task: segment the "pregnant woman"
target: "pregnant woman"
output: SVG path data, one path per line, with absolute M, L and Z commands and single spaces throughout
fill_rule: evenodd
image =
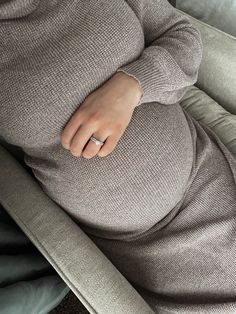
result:
M 8 142 L 23 148 L 26 164 L 31 167 L 35 176 L 46 193 L 71 216 L 134 286 L 156 313 L 236 313 L 236 160 L 215 134 L 206 126 L 196 121 L 178 104 L 187 88 L 196 82 L 202 55 L 202 44 L 199 31 L 192 26 L 188 18 L 180 13 L 165 0 L 6 0 L 0 3 L 0 72 L 1 78 L 0 135 Z

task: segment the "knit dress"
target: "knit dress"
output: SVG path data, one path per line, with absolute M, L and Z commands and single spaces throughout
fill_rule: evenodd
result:
M 25 154 L 25 161 L 46 193 L 70 215 L 89 236 L 151 306 L 155 313 L 236 313 L 236 160 L 215 134 L 206 126 L 198 122 L 185 111 L 179 103 L 187 88 L 196 82 L 202 55 L 202 44 L 199 31 L 192 26 L 188 18 L 182 15 L 165 0 L 11 0 L 0 2 L 0 136 L 9 143 L 21 147 Z M 90 159 L 74 156 L 60 144 L 60 133 L 87 96 L 112 77 L 118 70 L 136 78 L 144 90 L 144 94 L 134 110 L 131 121 L 112 153 L 104 157 L 96 156 Z

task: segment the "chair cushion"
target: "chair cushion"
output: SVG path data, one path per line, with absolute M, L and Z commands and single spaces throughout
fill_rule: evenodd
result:
M 209 126 L 218 136 L 221 140 L 236 157 L 236 115 L 229 112 L 205 93 L 205 92 L 195 86 L 190 86 L 187 90 L 180 103 L 183 108 L 189 113 L 197 120 Z
M 198 19 L 215 27 L 223 31 L 236 37 L 236 0 L 226 0 L 222 1 L 218 0 L 203 0 L 199 1 L 193 0 L 176 0 L 176 7 L 181 10 L 193 16 Z
M 201 34 L 203 45 L 203 56 L 199 70 L 198 79 L 195 85 L 199 88 L 207 93 L 211 97 L 228 111 L 236 115 L 236 101 L 235 103 L 236 95 L 236 52 L 236 38 L 222 31 L 195 18 L 180 10 L 176 9 L 182 14 L 187 16 L 192 24 L 194 26 L 198 28 Z
M 119 271 L 81 228 L 78 224 L 74 222 L 64 210 L 46 195 L 39 184 L 13 156 L 10 152 L 0 145 L 0 203 L 21 229 L 53 267 L 90 313 L 95 313 L 108 314 L 112 313 L 117 314 L 128 313 L 133 314 L 140 313 L 155 314 L 150 307 L 137 291 Z

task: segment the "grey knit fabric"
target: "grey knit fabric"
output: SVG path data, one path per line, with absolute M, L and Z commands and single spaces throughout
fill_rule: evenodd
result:
M 178 103 L 188 87 L 196 82 L 203 49 L 199 31 L 191 25 L 187 17 L 182 15 L 165 0 L 99 0 L 95 1 L 69 0 L 14 0 L 0 2 L 0 83 L 0 134 L 9 143 L 20 146 L 25 153 L 25 161 L 31 168 L 45 192 L 67 212 L 95 242 L 147 301 L 157 313 L 236 313 L 236 243 L 235 239 L 236 223 L 236 160 L 215 134 L 210 129 L 196 121 Z M 74 156 L 60 144 L 60 135 L 67 122 L 87 96 L 111 77 L 117 71 L 122 71 L 136 78 L 143 88 L 144 94 L 134 111 L 131 121 L 114 151 L 106 157 L 95 156 L 91 159 Z

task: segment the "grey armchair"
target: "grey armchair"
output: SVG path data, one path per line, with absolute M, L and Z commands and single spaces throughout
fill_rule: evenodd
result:
M 150 314 L 154 312 L 135 289 L 81 229 L 65 212 L 44 193 L 30 170 L 24 163 L 23 154 L 20 149 L 7 143 L 2 140 L 0 142 L 0 202 L 7 212 L 55 270 L 65 284 L 65 294 L 71 289 L 89 313 L 110 314 L 121 314 L 125 313 L 134 314 Z M 181 105 L 200 121 L 208 124 L 219 136 L 232 152 L 236 154 L 236 90 L 235 86 L 236 74 L 236 38 L 226 34 L 188 15 L 191 21 L 201 32 L 204 47 L 203 58 L 199 72 L 198 82 L 188 90 L 181 101 Z

